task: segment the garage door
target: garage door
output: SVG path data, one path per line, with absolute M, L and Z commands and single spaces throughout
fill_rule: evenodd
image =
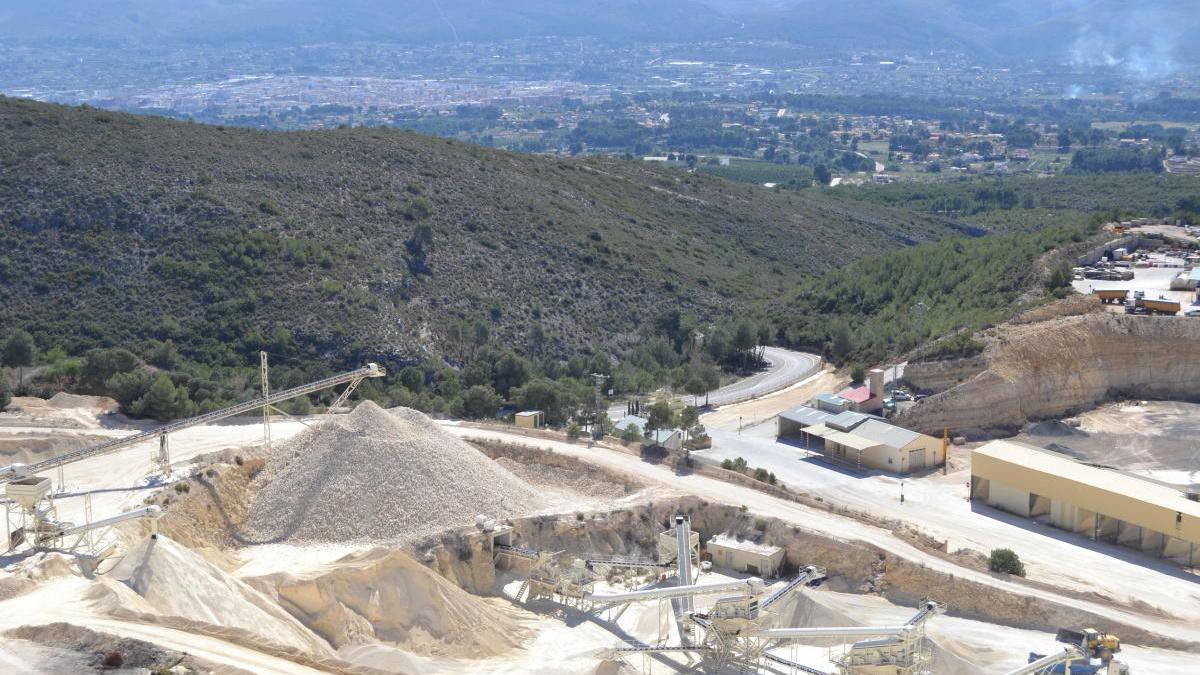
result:
M 926 465 L 926 451 L 923 449 L 911 451 L 909 455 L 909 468 L 911 472 L 919 469 L 923 469 Z

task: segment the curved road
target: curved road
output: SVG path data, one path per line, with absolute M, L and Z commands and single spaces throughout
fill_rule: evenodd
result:
M 812 375 L 821 368 L 822 360 L 820 356 L 776 347 L 765 347 L 765 359 L 768 363 L 768 369 L 737 381 L 710 393 L 708 397 L 709 404 L 713 406 L 727 405 L 762 396 L 783 389 Z

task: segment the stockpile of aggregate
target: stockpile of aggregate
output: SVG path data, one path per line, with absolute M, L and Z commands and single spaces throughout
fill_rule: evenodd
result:
M 265 481 L 250 508 L 243 534 L 246 539 L 259 542 L 294 541 L 318 542 L 407 539 L 472 524 L 479 513 L 498 518 L 526 515 L 538 508 L 540 501 L 537 490 L 465 442 L 445 432 L 426 417 L 414 411 L 392 414 L 367 400 L 346 416 L 332 418 L 277 447 L 269 459 L 261 480 Z

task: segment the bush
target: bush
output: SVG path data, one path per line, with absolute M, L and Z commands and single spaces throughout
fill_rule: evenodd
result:
M 571 440 L 575 440 L 579 438 L 582 432 L 578 423 L 572 420 L 568 425 L 566 431 L 567 438 Z
M 635 424 L 630 424 L 621 432 L 621 439 L 626 443 L 632 443 L 641 441 L 643 438 L 642 430 Z
M 1023 564 L 1016 553 L 1010 549 L 1005 548 L 992 550 L 988 560 L 989 568 L 992 572 L 1012 574 L 1023 577 L 1025 576 L 1025 569 Z

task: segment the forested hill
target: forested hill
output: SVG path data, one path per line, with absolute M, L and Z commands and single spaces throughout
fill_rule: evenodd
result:
M 945 221 L 885 206 L 847 202 L 814 192 L 778 192 L 623 160 L 568 160 L 513 154 L 387 129 L 351 129 L 285 134 L 218 127 L 0 98 L 0 311 L 7 329 L 24 326 L 44 349 L 59 345 L 70 353 L 118 343 L 143 354 L 156 341 L 171 339 L 189 360 L 239 366 L 284 326 L 298 350 L 336 364 L 366 358 L 464 357 L 481 328 L 500 344 L 545 355 L 627 346 L 640 325 L 666 307 L 694 310 L 703 318 L 727 317 L 752 302 L 784 293 L 801 279 L 867 255 L 939 237 L 952 229 Z

